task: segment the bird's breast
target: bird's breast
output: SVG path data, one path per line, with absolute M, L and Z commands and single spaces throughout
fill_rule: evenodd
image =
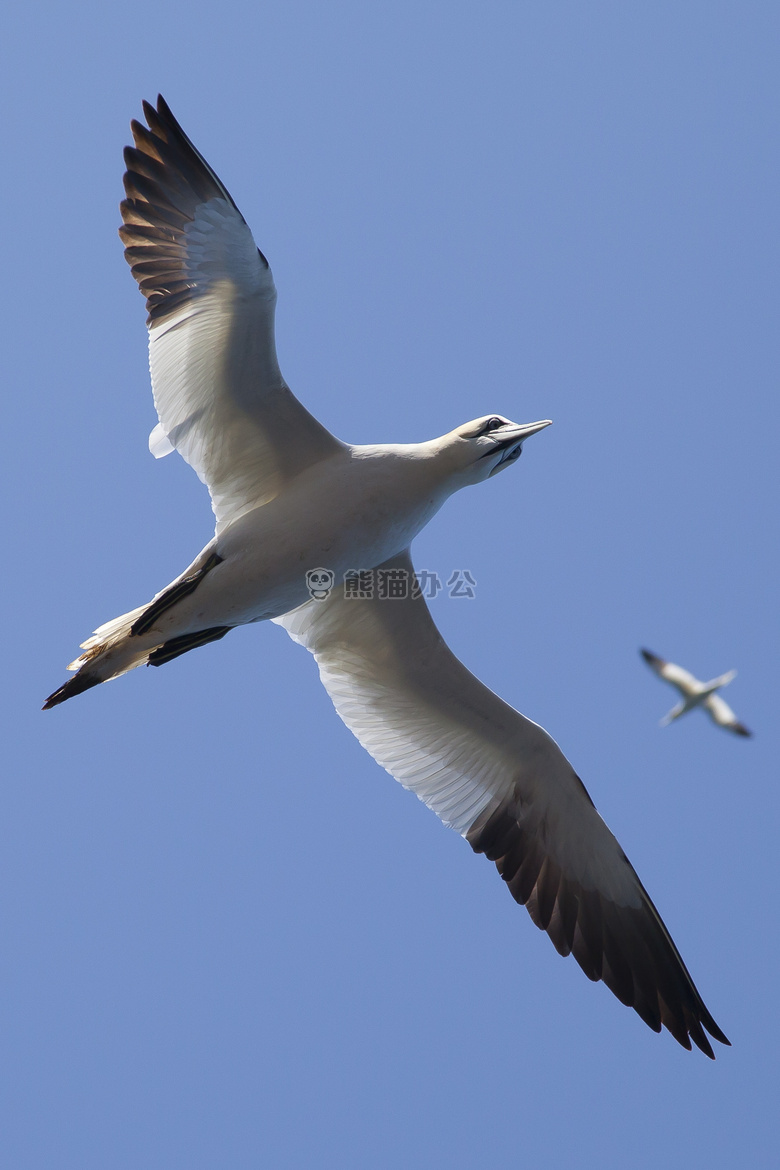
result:
M 206 582 L 217 588 L 220 576 L 230 604 L 223 621 L 252 621 L 278 616 L 310 599 L 311 593 L 309 573 L 320 568 L 331 572 L 336 587 L 341 587 L 345 573 L 371 569 L 406 548 L 444 502 L 414 467 L 382 466 L 379 461 L 333 461 L 309 470 L 274 500 L 245 515 L 219 535 L 216 549 L 224 561 Z

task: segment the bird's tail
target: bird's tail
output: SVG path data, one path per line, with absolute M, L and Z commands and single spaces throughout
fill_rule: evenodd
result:
M 48 709 L 98 684 L 120 676 L 135 667 L 149 661 L 150 654 L 155 648 L 155 638 L 134 637 L 131 633 L 132 625 L 146 610 L 146 605 L 103 624 L 81 646 L 83 653 L 66 668 L 76 674 L 47 698 L 43 710 Z
M 143 664 L 160 666 L 197 647 L 224 637 L 233 627 L 224 625 L 189 631 L 173 637 L 167 637 L 158 630 L 145 629 L 144 617 L 150 612 L 150 606 L 142 606 L 101 626 L 81 647 L 84 653 L 68 666 L 75 675 L 48 697 L 42 709 L 48 709 L 103 682 L 116 678 Z
M 103 682 L 116 678 L 143 664 L 159 666 L 196 647 L 223 637 L 232 627 L 227 625 L 191 630 L 167 637 L 160 629 L 160 619 L 196 590 L 206 575 L 223 562 L 211 541 L 183 574 L 163 590 L 149 603 L 116 618 L 101 626 L 80 647 L 85 652 L 67 667 L 76 674 L 47 698 L 44 709 L 52 707 Z

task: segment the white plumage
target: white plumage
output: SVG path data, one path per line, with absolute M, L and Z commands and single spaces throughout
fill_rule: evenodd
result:
M 675 687 L 683 698 L 661 721 L 661 726 L 665 726 L 689 711 L 698 707 L 706 711 L 716 724 L 742 737 L 750 737 L 752 733 L 740 722 L 726 702 L 715 692 L 733 680 L 737 672 L 732 670 L 707 682 L 702 681 L 680 666 L 660 658 L 643 648 L 640 653 L 653 671 L 661 678 Z
M 144 663 L 160 665 L 245 623 L 273 618 L 313 654 L 338 713 L 373 757 L 495 864 L 512 893 L 563 955 L 572 953 L 590 979 L 602 979 L 657 1032 L 665 1025 L 680 1043 L 714 1055 L 705 1033 L 729 1043 L 708 1012 L 652 902 L 568 761 L 550 736 L 483 686 L 447 649 L 421 595 L 394 600 L 346 597 L 342 581 L 350 569 L 397 571 L 412 578 L 409 544 L 455 490 L 483 481 L 516 462 L 525 439 L 549 425 L 548 420 L 521 426 L 497 415 L 483 416 L 427 443 L 357 446 L 339 441 L 303 408 L 284 382 L 276 357 L 273 323 L 276 292 L 270 270 L 228 191 L 188 140 L 161 97 L 156 108 L 144 104 L 148 127 L 132 123 L 136 147 L 127 149 L 122 235 L 132 272 L 148 300 L 152 383 L 159 421 L 149 441 L 156 457 L 177 449 L 208 486 L 217 523 L 215 537 L 181 575 L 148 603 L 101 626 L 72 666 L 77 675 L 47 699 L 47 708 Z M 335 586 L 325 600 L 311 600 L 305 573 L 318 568 L 332 572 Z

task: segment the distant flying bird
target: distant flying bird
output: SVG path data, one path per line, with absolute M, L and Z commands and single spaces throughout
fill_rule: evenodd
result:
M 155 109 L 144 103 L 148 127 L 131 123 L 136 146 L 125 151 L 127 197 L 121 206 L 126 259 L 147 300 L 152 384 L 159 420 L 149 444 L 158 458 L 176 448 L 210 488 L 217 534 L 182 574 L 148 603 L 103 625 L 85 642 L 72 679 L 48 697 L 46 708 L 145 663 L 159 666 L 246 623 L 272 618 L 312 653 L 338 713 L 372 756 L 480 852 L 493 860 L 513 895 L 564 956 L 572 952 L 588 978 L 603 981 L 656 1032 L 665 1025 L 682 1046 L 714 1055 L 704 1029 L 723 1044 L 729 1043 L 704 1004 L 659 914 L 570 764 L 550 736 L 483 686 L 454 656 L 441 638 L 413 576 L 409 544 L 455 490 L 483 481 L 517 462 L 524 440 L 550 425 L 547 420 L 521 426 L 493 413 L 467 423 L 437 439 L 417 444 L 355 446 L 338 441 L 295 400 L 277 365 L 273 322 L 276 294 L 269 266 L 227 190 L 184 134 L 161 97 Z M 389 601 L 373 590 L 348 591 L 346 584 L 372 572 L 412 586 Z
M 641 649 L 642 656 L 654 672 L 665 681 L 673 685 L 682 696 L 682 700 L 659 722 L 663 727 L 697 707 L 705 709 L 716 724 L 740 736 L 749 737 L 753 734 L 738 720 L 729 706 L 716 692 L 733 680 L 737 672 L 732 670 L 708 682 L 700 681 L 683 668 L 659 657 L 645 649 Z

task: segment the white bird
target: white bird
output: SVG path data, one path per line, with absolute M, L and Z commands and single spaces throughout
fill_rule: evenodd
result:
M 450 653 L 418 589 L 396 600 L 349 596 L 342 579 L 352 570 L 374 570 L 413 582 L 409 543 L 454 491 L 492 476 L 517 461 L 525 439 L 549 425 L 548 420 L 520 426 L 498 415 L 486 415 L 428 443 L 355 447 L 337 440 L 298 403 L 282 378 L 275 353 L 273 319 L 276 294 L 270 269 L 230 195 L 159 98 L 156 109 L 144 103 L 148 127 L 132 122 L 135 148 L 127 148 L 122 237 L 133 274 L 147 297 L 152 384 L 159 420 L 149 444 L 158 458 L 176 448 L 208 486 L 217 522 L 215 536 L 182 575 L 147 604 L 98 628 L 71 669 L 78 673 L 47 700 L 47 708 L 144 663 L 158 666 L 245 623 L 272 618 L 312 653 L 338 713 L 372 756 L 496 866 L 512 894 L 563 955 L 573 954 L 588 977 L 605 983 L 656 1032 L 665 1025 L 682 1045 L 714 1055 L 704 1029 L 725 1045 L 728 1041 L 708 1011 L 648 894 L 568 761 L 550 736 L 487 689 Z M 316 593 L 307 589 L 306 572 L 315 570 Z
M 659 723 L 664 727 L 689 711 L 699 707 L 705 710 L 716 724 L 740 736 L 749 737 L 753 734 L 739 721 L 730 707 L 716 692 L 722 687 L 730 683 L 737 674 L 735 669 L 707 682 L 701 681 L 683 668 L 642 649 L 641 654 L 653 671 L 661 678 L 675 687 L 683 698 Z

